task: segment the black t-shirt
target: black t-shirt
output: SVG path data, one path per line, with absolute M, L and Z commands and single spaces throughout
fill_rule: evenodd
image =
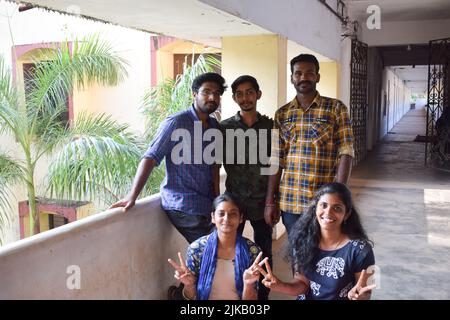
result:
M 306 295 L 299 296 L 298 299 L 330 300 L 343 300 L 348 299 L 347 294 L 356 283 L 355 278 L 355 273 L 358 273 L 376 263 L 371 245 L 365 241 L 351 240 L 345 245 L 337 250 L 320 250 L 317 256 L 313 261 L 313 268 L 309 268 L 305 270 L 304 275 L 310 282 L 310 289 Z

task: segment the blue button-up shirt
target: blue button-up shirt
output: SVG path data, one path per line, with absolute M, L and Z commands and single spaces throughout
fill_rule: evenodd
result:
M 199 128 L 202 128 L 201 122 L 196 113 L 193 104 L 191 107 L 168 117 L 160 124 L 156 135 L 143 157 L 154 159 L 158 166 L 165 157 L 166 175 L 161 186 L 160 191 L 163 209 L 168 210 L 177 210 L 189 215 L 209 215 L 211 212 L 212 201 L 214 197 L 213 188 L 212 169 L 212 165 L 205 163 L 202 155 L 205 148 L 215 141 L 202 141 L 203 131 L 202 129 L 199 136 Z M 208 123 L 210 128 L 218 129 L 218 122 L 209 116 Z M 190 139 L 181 138 L 174 135 L 174 142 L 172 139 L 172 134 L 176 128 L 178 133 L 185 133 Z M 178 164 L 176 158 L 181 155 L 187 157 L 190 161 L 186 161 Z M 194 135 L 194 125 L 197 121 L 197 129 Z M 196 151 L 193 143 L 196 142 L 198 147 Z

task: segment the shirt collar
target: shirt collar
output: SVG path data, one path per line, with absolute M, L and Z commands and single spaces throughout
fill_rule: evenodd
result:
M 321 102 L 321 97 L 318 91 L 317 90 L 316 95 L 311 104 L 307 107 L 305 111 L 306 111 L 311 107 L 314 105 L 320 106 Z M 299 101 L 298 103 L 297 96 L 295 96 L 293 100 L 290 103 L 292 107 L 296 108 L 300 108 Z
M 194 121 L 201 121 L 198 116 L 195 109 L 194 104 L 192 104 L 190 110 L 191 115 L 194 119 Z
M 240 111 L 238 111 L 235 116 L 234 119 L 236 121 L 241 122 L 245 124 L 242 119 L 241 114 L 240 116 Z M 256 124 L 259 120 L 260 122 L 261 116 L 261 115 L 258 111 L 257 114 L 257 119 L 255 123 Z
M 190 109 L 190 113 L 193 118 L 194 121 L 201 121 L 197 114 L 195 109 L 194 104 L 192 104 Z M 217 127 L 213 119 L 209 114 L 207 120 L 211 128 L 215 128 Z

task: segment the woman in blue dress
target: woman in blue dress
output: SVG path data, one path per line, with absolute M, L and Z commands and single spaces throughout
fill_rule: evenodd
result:
M 332 299 L 337 300 L 348 299 L 355 300 L 370 299 L 371 291 L 376 285 L 367 285 L 367 280 L 372 277 L 375 261 L 372 246 L 361 224 L 359 216 L 354 207 L 349 189 L 342 183 L 331 183 L 325 185 L 317 191 L 310 206 L 297 222 L 291 234 L 290 245 L 290 257 L 294 273 L 294 279 L 290 282 L 283 282 L 274 275 L 266 263 L 267 270 L 257 267 L 266 278 L 261 282 L 272 290 L 291 295 L 296 296 L 300 299 Z
M 264 264 L 267 258 L 261 261 L 262 255 L 261 249 L 251 241 L 243 237 L 237 231 L 240 224 L 243 220 L 243 214 L 239 207 L 237 200 L 226 193 L 217 197 L 213 203 L 212 214 L 212 222 L 216 227 L 211 234 L 200 238 L 190 244 L 187 250 L 187 258 L 185 263 L 180 252 L 178 253 L 180 264 L 175 263 L 172 259 L 168 260 L 175 270 L 174 277 L 184 283 L 183 298 L 190 300 L 194 299 L 201 300 L 257 300 L 257 286 L 260 274 L 257 268 L 258 263 Z

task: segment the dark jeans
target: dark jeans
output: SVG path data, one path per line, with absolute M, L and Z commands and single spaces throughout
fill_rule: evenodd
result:
M 293 214 L 285 212 L 281 212 L 282 217 L 282 221 L 285 227 L 289 238 L 290 238 L 290 236 L 292 228 L 297 221 L 300 217 L 300 214 Z
M 268 256 L 270 266 L 273 267 L 272 256 L 272 227 L 266 224 L 265 219 L 259 219 L 261 220 L 250 221 L 254 231 L 254 238 L 255 242 L 261 249 L 263 253 L 263 258 Z M 261 276 L 260 281 L 258 287 L 258 300 L 268 300 L 268 296 L 270 292 L 270 290 L 260 282 L 265 278 Z M 242 234 L 245 225 L 245 221 L 238 227 L 238 232 Z
M 211 223 L 211 216 L 195 215 L 189 215 L 179 211 L 175 210 L 165 210 L 166 213 L 169 219 L 174 226 L 189 243 L 189 244 L 201 237 L 209 234 L 212 230 L 213 226 Z

